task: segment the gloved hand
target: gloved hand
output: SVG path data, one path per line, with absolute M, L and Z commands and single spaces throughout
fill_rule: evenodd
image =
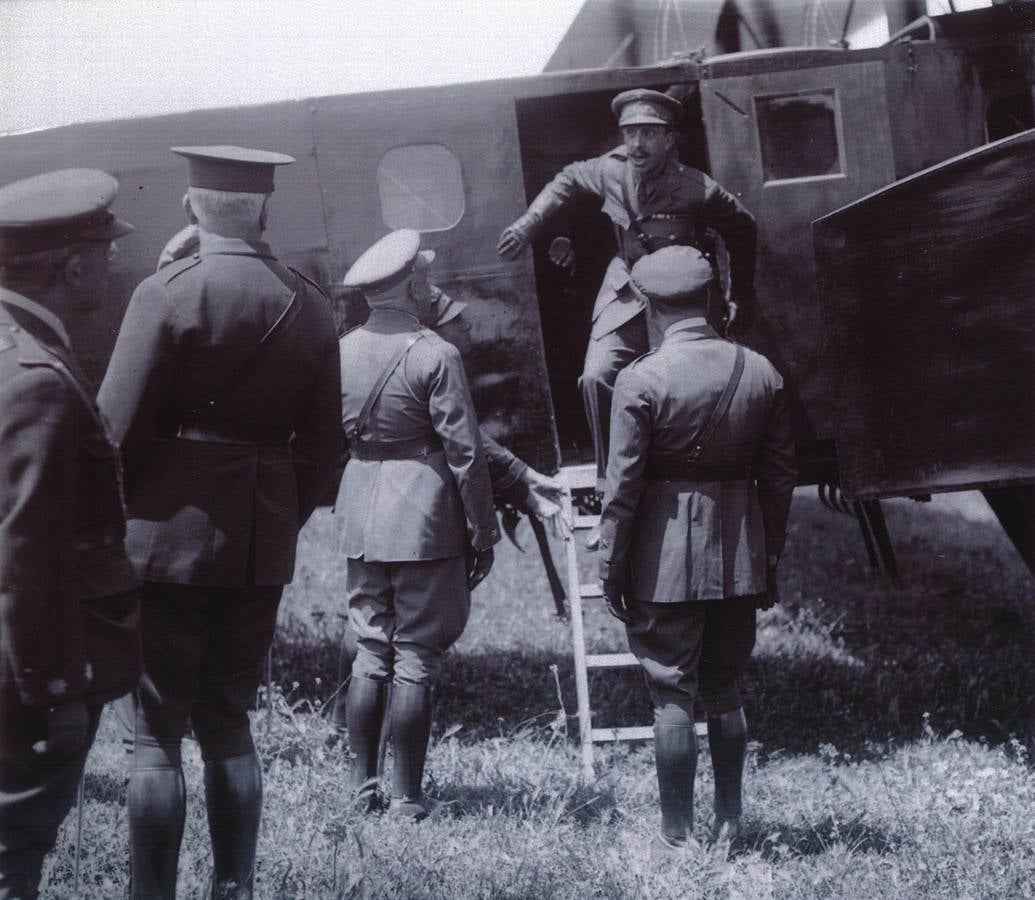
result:
M 574 274 L 576 258 L 571 241 L 567 236 L 559 236 L 552 241 L 548 251 L 548 257 L 553 264 L 568 271 L 569 274 Z
M 525 217 L 521 217 L 513 223 L 505 228 L 500 237 L 497 247 L 497 252 L 503 258 L 509 260 L 517 258 L 530 242 L 530 229 Z
M 626 625 L 632 624 L 633 619 L 630 607 L 620 584 L 614 581 L 604 581 L 602 584 L 604 597 L 610 614 Z
M 756 608 L 760 610 L 768 610 L 781 600 L 780 596 L 778 578 L 778 556 L 771 555 L 767 557 L 766 570 L 766 591 L 760 595 L 756 603 Z
M 63 756 L 71 756 L 81 751 L 87 739 L 90 719 L 88 711 L 81 699 L 75 699 L 50 707 L 45 714 L 47 727 L 46 752 Z
M 471 591 L 489 574 L 494 562 L 494 550 L 490 547 L 479 551 L 469 547 L 467 555 L 468 587 Z
M 563 504 L 564 490 L 560 483 L 555 479 L 540 473 L 531 467 L 527 467 L 521 477 L 529 489 L 525 504 L 529 513 L 537 516 L 549 524 L 554 536 L 559 539 L 564 539 L 572 533 L 572 523 L 564 513 Z

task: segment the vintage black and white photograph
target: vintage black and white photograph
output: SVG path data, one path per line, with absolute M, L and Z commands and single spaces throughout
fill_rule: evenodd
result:
M 756 900 L 1035 899 L 1035 0 L 0 0 L 0 899 L 649 898 Z

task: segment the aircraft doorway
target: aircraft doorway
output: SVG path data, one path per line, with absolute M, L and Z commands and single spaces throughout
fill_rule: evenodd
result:
M 567 465 L 593 461 L 593 448 L 578 386 L 590 332 L 592 307 L 605 270 L 615 251 L 613 225 L 601 210 L 601 200 L 590 196 L 580 198 L 551 218 L 533 244 L 534 269 L 544 347 L 562 464 Z M 568 163 L 601 155 L 622 142 L 610 105 L 617 91 L 613 90 L 537 97 L 518 101 L 516 107 L 520 150 L 527 202 L 531 200 Z M 682 162 L 704 169 L 704 141 L 696 85 L 686 86 L 685 115 L 677 139 Z M 571 239 L 575 255 L 574 269 L 569 271 L 550 263 L 547 250 L 558 236 Z

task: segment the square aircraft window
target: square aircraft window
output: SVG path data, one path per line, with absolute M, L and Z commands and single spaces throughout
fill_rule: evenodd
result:
M 464 189 L 459 159 L 446 147 L 439 144 L 415 144 L 392 148 L 383 155 L 378 164 L 377 179 L 383 220 L 390 229 L 408 228 L 423 232 L 448 230 L 456 225 L 463 215 L 465 207 Z
M 833 89 L 754 98 L 765 182 L 839 175 L 844 172 L 840 149 L 837 98 Z

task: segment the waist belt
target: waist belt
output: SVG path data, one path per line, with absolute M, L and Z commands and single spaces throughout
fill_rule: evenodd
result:
M 745 481 L 753 477 L 751 463 L 731 464 L 696 464 L 691 466 L 679 458 L 667 460 L 648 460 L 646 471 L 646 479 L 653 481 L 679 481 L 712 482 Z
M 352 458 L 367 461 L 401 460 L 406 459 L 426 459 L 430 454 L 443 450 L 440 441 L 435 437 L 420 438 L 400 441 L 383 442 L 371 441 L 359 441 L 350 445 L 350 454 Z
M 198 422 L 180 424 L 176 435 L 179 439 L 211 443 L 274 447 L 287 447 L 291 436 L 291 430 L 281 426 L 262 426 L 241 424 Z

